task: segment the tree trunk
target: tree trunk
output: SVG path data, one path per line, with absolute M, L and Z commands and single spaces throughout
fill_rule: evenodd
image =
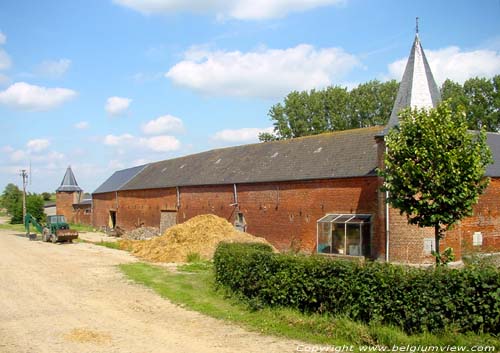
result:
M 439 265 L 440 263 L 439 259 L 440 255 L 440 236 L 441 238 L 440 231 L 440 225 L 438 224 L 436 225 L 435 226 L 435 251 L 437 255 L 436 258 L 436 264 Z

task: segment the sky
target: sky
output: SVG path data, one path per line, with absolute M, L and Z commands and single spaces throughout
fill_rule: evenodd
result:
M 71 165 L 79 184 L 86 192 L 92 192 L 116 170 L 222 147 L 258 142 L 258 132 L 273 131 L 268 111 L 291 91 L 317 89 L 332 85 L 352 87 L 370 80 L 400 80 L 415 34 L 415 18 L 419 16 L 419 36 L 439 86 L 446 78 L 462 83 L 470 77 L 491 77 L 500 73 L 500 1 L 424 0 L 231 0 L 5 0 L 0 3 L 0 189 L 10 182 L 21 186 L 20 169 L 31 169 L 29 192 L 54 192 L 61 182 L 67 167 Z

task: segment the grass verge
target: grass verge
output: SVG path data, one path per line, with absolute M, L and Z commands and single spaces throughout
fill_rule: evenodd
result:
M 416 335 L 408 335 L 397 328 L 378 325 L 367 325 L 355 322 L 347 318 L 315 314 L 304 314 L 288 308 L 258 308 L 254 305 L 230 295 L 222 290 L 216 290 L 213 284 L 213 273 L 210 264 L 196 262 L 180 266 L 177 273 L 153 265 L 142 263 L 123 264 L 118 267 L 131 279 L 136 282 L 151 288 L 163 297 L 182 306 L 202 313 L 215 318 L 230 321 L 254 331 L 295 339 L 314 344 L 336 345 L 353 345 L 355 350 L 362 345 L 382 345 L 391 347 L 395 345 L 429 345 L 444 346 L 448 345 L 481 346 L 494 346 L 498 349 L 500 342 L 498 338 L 489 335 L 465 334 L 460 334 L 453 332 L 443 332 L 439 334 L 424 333 Z
M 120 248 L 118 242 L 111 242 L 102 241 L 93 243 L 92 244 L 100 246 L 102 246 L 113 249 L 117 249 L 120 250 Z
M 26 232 L 23 224 L 14 224 L 6 223 L 4 224 L 0 224 L 0 229 L 9 230 L 13 230 L 13 231 L 25 233 Z M 37 231 L 31 227 L 30 230 L 31 232 L 36 233 Z
M 87 225 L 80 224 L 76 224 L 70 223 L 72 224 L 69 224 L 71 229 L 78 230 L 76 231 L 83 232 L 94 232 L 95 230 L 95 228 L 91 226 Z

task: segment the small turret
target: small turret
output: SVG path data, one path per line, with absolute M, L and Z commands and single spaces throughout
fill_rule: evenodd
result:
M 70 166 L 69 165 L 60 185 L 56 191 L 56 211 L 58 215 L 64 215 L 69 223 L 73 223 L 74 219 L 73 205 L 80 202 L 83 191 L 78 185 L 76 179 Z

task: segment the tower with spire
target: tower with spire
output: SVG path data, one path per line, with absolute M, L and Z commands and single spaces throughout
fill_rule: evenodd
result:
M 378 169 L 384 169 L 384 156 L 386 151 L 385 138 L 391 128 L 399 125 L 399 113 L 406 108 L 435 108 L 441 100 L 440 92 L 433 75 L 420 41 L 418 27 L 418 16 L 415 36 L 401 81 L 388 124 L 376 137 L 378 148 Z M 399 214 L 399 210 L 394 209 L 386 203 L 387 195 L 379 190 L 378 199 L 378 217 L 384 221 L 378 223 L 376 234 L 375 244 L 378 248 L 379 259 L 383 253 L 386 261 L 392 261 L 396 258 L 400 260 L 405 253 L 410 262 L 418 263 L 423 261 L 421 250 L 428 242 L 432 242 L 433 234 L 428 234 L 428 230 L 414 226 L 409 226 L 405 217 Z M 383 181 L 380 177 L 378 186 L 382 186 Z
M 69 165 L 65 173 L 60 185 L 56 190 L 56 211 L 58 215 L 64 215 L 68 222 L 73 222 L 73 218 L 74 214 L 73 209 L 73 205 L 80 203 L 83 190 L 79 186 L 77 182 L 74 173 Z
M 417 27 L 415 37 L 402 79 L 400 83 L 397 95 L 389 121 L 383 134 L 384 135 L 393 127 L 399 124 L 399 120 L 398 115 L 400 111 L 406 108 L 431 108 L 436 107 L 441 100 L 440 91 L 435 81 L 420 41 L 418 30 L 418 17 L 417 20 Z

